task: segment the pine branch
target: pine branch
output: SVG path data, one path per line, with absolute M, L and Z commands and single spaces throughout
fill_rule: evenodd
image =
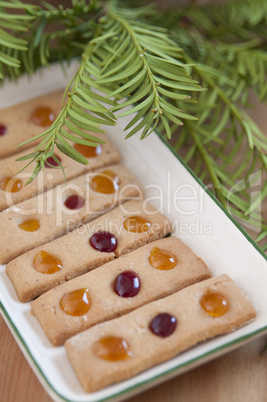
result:
M 173 121 L 178 125 L 182 125 L 184 119 L 196 120 L 196 117 L 185 113 L 179 108 L 174 107 L 169 101 L 173 98 L 178 98 L 182 101 L 190 98 L 187 91 L 201 91 L 200 85 L 187 74 L 188 66 L 182 61 L 181 50 L 168 36 L 165 30 L 138 21 L 138 17 L 145 13 L 143 8 L 131 10 L 124 9 L 111 3 L 108 8 L 108 13 L 103 20 L 105 24 L 102 37 L 96 38 L 100 49 L 112 49 L 112 51 L 103 54 L 101 65 L 101 77 L 97 82 L 102 83 L 113 83 L 118 87 L 110 96 L 129 99 L 113 107 L 111 111 L 118 112 L 128 106 L 134 106 L 119 114 L 118 118 L 138 112 L 124 130 L 129 130 L 126 138 L 132 137 L 137 131 L 142 130 L 141 138 L 145 138 L 153 131 L 160 121 L 163 122 L 167 136 L 171 136 L 169 121 Z M 169 88 L 176 88 L 171 92 Z
M 114 117 L 113 112 L 118 112 L 128 106 L 134 106 L 118 115 L 119 117 L 138 112 L 125 129 L 131 129 L 126 138 L 129 138 L 142 128 L 141 138 L 144 138 L 152 132 L 160 120 L 163 122 L 167 135 L 171 136 L 169 120 L 181 126 L 183 119 L 197 120 L 194 116 L 184 113 L 179 108 L 169 102 L 173 99 L 188 100 L 189 96 L 185 91 L 201 91 L 200 86 L 187 73 L 188 66 L 182 61 L 180 53 L 181 49 L 170 39 L 165 31 L 137 21 L 138 17 L 150 13 L 150 8 L 144 7 L 131 10 L 123 9 L 112 2 L 106 8 L 106 15 L 102 17 L 99 24 L 95 24 L 96 29 L 95 36 L 87 45 L 79 71 L 72 83 L 72 87 L 67 104 L 48 131 L 28 141 L 28 143 L 36 139 L 42 140 L 33 157 L 36 166 L 29 183 L 33 180 L 39 172 L 43 168 L 47 158 L 53 155 L 54 145 L 64 153 L 81 163 L 87 162 L 66 140 L 77 141 L 75 134 L 84 138 L 84 129 L 100 132 L 99 124 L 114 124 Z M 97 141 L 96 137 L 92 138 L 86 134 L 86 139 Z M 102 103 L 107 103 L 111 106 L 108 110 Z M 99 95 L 95 90 L 100 91 L 106 95 Z M 92 112 L 101 117 L 92 116 Z M 73 133 L 67 132 L 65 126 Z M 84 139 L 82 143 L 90 144 Z
M 26 4 L 16 0 L 12 0 L 9 2 L 0 1 L 0 44 L 2 45 L 0 55 L 0 80 L 5 75 L 15 79 L 25 72 L 30 75 L 35 72 L 37 68 L 47 65 L 56 60 L 69 60 L 74 57 L 79 56 L 91 37 L 93 37 L 95 30 L 95 22 L 99 17 L 102 11 L 101 3 L 97 1 L 92 1 L 87 5 L 84 0 L 73 1 L 73 8 L 69 8 L 65 9 L 61 6 L 56 8 L 46 2 L 44 8 Z M 8 10 L 14 10 L 12 14 Z
M 41 170 L 44 169 L 46 161 L 51 156 L 63 170 L 64 169 L 60 162 L 54 154 L 54 148 L 55 146 L 63 153 L 80 163 L 84 164 L 88 164 L 88 160 L 72 147 L 68 141 L 91 146 L 96 146 L 103 141 L 87 132 L 89 131 L 99 133 L 104 132 L 100 128 L 100 124 L 111 125 L 115 125 L 114 117 L 110 111 L 103 106 L 103 102 L 108 102 L 104 97 L 109 90 L 103 86 L 99 86 L 95 81 L 95 77 L 99 77 L 100 73 L 96 66 L 92 67 L 90 60 L 95 55 L 96 49 L 95 43 L 92 40 L 87 46 L 82 56 L 81 64 L 74 80 L 72 79 L 69 85 L 73 84 L 69 92 L 67 93 L 68 99 L 60 114 L 51 126 L 47 131 L 25 142 L 21 145 L 27 144 L 37 139 L 42 140 L 33 154 L 29 154 L 17 160 L 21 160 L 32 159 L 36 164 L 34 171 L 26 184 L 31 183 Z M 92 87 L 105 93 L 101 95 L 92 91 Z M 114 101 L 108 101 L 110 104 L 114 105 Z M 94 36 L 98 37 L 98 30 Z
M 255 91 L 261 101 L 266 99 L 267 89 L 266 75 L 267 71 L 267 35 L 266 24 L 267 16 L 266 1 L 263 8 L 262 0 L 246 1 L 232 2 L 222 6 L 190 7 L 173 12 L 167 11 L 161 20 L 172 29 L 172 38 L 180 43 L 184 50 L 186 62 L 194 64 L 191 74 L 209 91 L 200 93 L 197 97 L 198 104 L 188 104 L 185 110 L 198 116 L 199 120 L 194 124 L 187 122 L 178 135 L 175 147 L 178 151 L 183 146 L 187 148 L 185 159 L 199 177 L 207 183 L 212 183 L 214 193 L 235 217 L 243 222 L 263 231 L 257 241 L 267 238 L 267 222 L 263 219 L 260 209 L 261 204 L 267 197 L 267 184 L 263 183 L 261 191 L 257 193 L 255 199 L 250 193 L 252 185 L 251 179 L 259 174 L 265 177 L 267 170 L 266 158 L 267 146 L 267 138 L 243 110 L 243 106 L 249 107 L 249 91 Z M 235 18 L 239 13 L 241 18 Z M 176 101 L 178 107 L 180 102 Z M 238 159 L 239 154 L 243 155 Z

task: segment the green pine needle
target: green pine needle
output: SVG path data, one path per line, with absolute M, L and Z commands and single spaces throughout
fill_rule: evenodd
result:
M 167 10 L 164 14 L 151 20 L 155 23 L 162 23 L 171 30 L 171 37 L 183 47 L 185 60 L 192 65 L 191 74 L 195 80 L 199 80 L 202 86 L 208 89 L 195 97 L 197 104 L 188 104 L 185 110 L 196 115 L 199 119 L 195 124 L 187 122 L 179 133 L 174 134 L 177 139 L 174 147 L 179 152 L 184 146 L 187 150 L 185 160 L 208 186 L 211 182 L 215 194 L 232 215 L 242 223 L 262 232 L 257 241 L 267 241 L 267 221 L 263 217 L 260 209 L 262 203 L 266 198 L 267 185 L 262 185 L 266 180 L 267 166 L 266 162 L 267 142 L 266 136 L 244 111 L 244 107 L 249 108 L 249 95 L 253 90 L 260 101 L 267 99 L 267 32 L 266 28 L 267 14 L 266 0 L 244 0 L 242 1 L 230 1 L 226 5 L 201 7 L 190 6 L 177 10 Z M 254 198 L 255 189 L 252 182 L 256 171 L 261 178 L 261 191 L 257 190 Z M 179 107 L 179 98 L 174 103 Z M 241 159 L 237 157 L 241 154 Z

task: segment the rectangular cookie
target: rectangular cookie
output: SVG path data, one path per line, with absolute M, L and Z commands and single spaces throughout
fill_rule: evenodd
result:
M 127 313 L 145 304 L 173 293 L 183 288 L 210 277 L 207 267 L 178 237 L 171 237 L 153 242 L 102 266 L 88 273 L 63 284 L 45 293 L 31 303 L 31 308 L 51 343 L 56 346 L 63 344 L 70 337 L 99 323 Z M 87 294 L 89 299 L 90 307 L 88 311 L 80 316 L 67 314 L 60 306 L 60 301 L 65 295 L 82 288 L 88 289 Z M 117 276 L 124 272 L 129 270 L 138 277 L 140 288 L 139 292 L 131 297 L 123 297 L 122 289 L 118 287 L 121 297 L 114 290 L 114 286 Z M 161 253 L 166 253 L 162 257 L 163 266 L 167 259 L 166 269 L 157 269 L 150 264 L 150 254 L 154 260 L 154 265 L 158 264 Z
M 64 176 L 61 169 L 53 169 L 48 167 L 43 171 L 40 172 L 33 182 L 28 185 L 24 185 L 30 177 L 34 167 L 34 163 L 30 165 L 22 172 L 18 173 L 26 164 L 27 161 L 15 161 L 15 159 L 25 155 L 34 151 L 34 147 L 20 153 L 0 160 L 0 211 L 1 211 L 18 203 L 50 189 L 60 183 L 64 182 Z M 120 161 L 120 157 L 116 149 L 105 135 L 101 134 L 97 134 L 98 137 L 106 143 L 100 145 L 101 152 L 94 157 L 88 158 L 89 164 L 85 165 L 79 163 L 66 156 L 58 151 L 55 151 L 56 156 L 60 157 L 62 165 L 64 168 L 66 180 L 68 180 L 88 172 L 93 171 L 105 166 L 117 163 Z M 1 184 L 5 177 L 7 177 L 21 180 L 21 189 L 16 192 L 3 191 Z M 12 181 L 9 186 L 12 187 Z
M 9 263 L 6 268 L 6 272 L 12 282 L 16 292 L 20 301 L 26 302 L 57 286 L 62 283 L 85 273 L 103 264 L 108 261 L 130 252 L 146 244 L 163 237 L 172 230 L 172 226 L 167 218 L 144 200 L 132 200 L 123 204 L 91 222 L 58 239 L 41 246 L 22 255 Z M 40 251 L 44 251 L 59 259 L 62 264 L 62 269 L 52 274 L 44 274 L 36 271 L 33 267 L 33 262 L 35 257 Z M 117 243 L 112 252 L 106 253 L 100 251 L 96 251 L 90 244 L 90 240 L 97 232 L 108 232 L 115 236 Z M 126 230 L 124 226 L 125 221 L 133 216 L 138 216 L 150 221 L 150 227 L 147 227 L 147 231 L 137 233 Z
M 62 97 L 64 92 L 62 89 L 24 102 L 19 104 L 8 107 L 0 110 L 0 124 L 6 126 L 7 131 L 4 135 L 0 136 L 0 158 L 20 152 L 23 149 L 30 147 L 34 144 L 37 144 L 38 141 L 26 145 L 20 148 L 17 148 L 18 145 L 27 140 L 47 130 L 48 126 L 43 127 L 35 124 L 30 120 L 31 113 L 38 107 L 49 107 L 52 109 L 56 116 L 58 116 L 61 110 Z
M 142 197 L 142 191 L 141 186 L 130 172 L 124 167 L 120 165 L 112 165 L 108 169 L 103 168 L 94 172 L 83 175 L 71 180 L 66 184 L 59 185 L 46 192 L 24 201 L 0 213 L 0 238 L 2 239 L 0 253 L 0 263 L 6 263 L 29 250 L 63 235 L 81 225 L 88 222 L 105 213 L 119 204 L 133 197 Z M 114 179 L 109 180 L 105 174 L 106 170 L 110 172 L 118 178 L 120 184 L 115 183 L 116 188 L 114 193 L 107 194 L 99 192 L 93 190 L 91 184 L 97 176 L 101 180 L 105 180 L 104 184 L 112 185 Z M 83 198 L 84 206 L 78 209 L 70 209 L 66 208 L 65 204 L 67 197 L 77 194 Z M 21 229 L 20 225 L 24 225 L 28 222 L 34 220 L 39 226 L 36 230 L 29 232 Z
M 236 329 L 255 318 L 256 312 L 247 297 L 227 275 L 221 275 L 193 285 L 163 299 L 148 304 L 126 315 L 95 326 L 67 340 L 65 344 L 67 355 L 82 386 L 86 392 L 93 392 L 112 384 L 126 379 L 151 367 L 170 359 L 185 350 L 200 342 L 218 335 L 227 333 Z M 200 299 L 209 292 L 217 292 L 228 298 L 230 308 L 223 316 L 211 316 L 201 307 Z M 149 329 L 157 314 L 167 313 L 176 318 L 176 327 L 172 326 L 173 333 L 166 337 L 157 336 Z M 126 351 L 123 355 L 126 359 L 114 361 L 106 360 L 102 357 L 109 349 L 109 345 L 114 343 L 110 337 L 119 338 L 118 342 L 121 347 L 120 352 Z M 117 357 L 113 349 L 113 360 Z M 123 346 L 120 340 L 125 341 Z M 157 317 L 158 323 L 161 317 Z M 103 338 L 109 338 L 104 341 Z

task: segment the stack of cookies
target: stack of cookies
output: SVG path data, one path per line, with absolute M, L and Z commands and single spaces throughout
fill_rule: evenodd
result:
M 21 302 L 31 302 L 31 309 L 52 345 L 56 347 L 64 344 L 68 358 L 85 392 L 91 392 L 128 378 L 146 369 L 173 357 L 188 348 L 211 337 L 232 331 L 255 318 L 256 312 L 246 296 L 227 275 L 212 277 L 205 263 L 198 257 L 177 237 L 171 236 L 172 226 L 170 220 L 144 200 L 142 186 L 130 171 L 121 165 L 119 153 L 105 135 L 98 135 L 97 146 L 71 144 L 90 162 L 85 167 L 59 153 L 55 155 L 65 168 L 67 184 L 60 169 L 51 169 L 58 164 L 53 158 L 48 160 L 44 170 L 32 184 L 24 186 L 32 169 L 31 165 L 21 173 L 16 173 L 24 166 L 24 162 L 14 162 L 15 158 L 31 152 L 30 148 L 14 155 L 17 145 L 44 131 L 53 122 L 60 110 L 62 92 L 61 91 L 0 111 L 0 232 L 1 237 L 0 264 L 7 264 L 6 271 Z

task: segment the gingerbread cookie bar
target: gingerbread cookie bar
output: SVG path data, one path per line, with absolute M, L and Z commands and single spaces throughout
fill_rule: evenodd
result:
M 6 268 L 6 272 L 12 282 L 20 301 L 26 302 L 69 280 L 85 273 L 114 258 L 130 252 L 146 244 L 163 237 L 173 229 L 167 218 L 144 200 L 131 200 L 110 211 L 106 214 L 62 237 L 30 251 L 22 255 L 9 263 Z M 52 264 L 52 271 L 48 272 L 50 264 Z
M 0 213 L 0 236 L 2 240 L 0 255 L 0 263 L 5 263 L 33 248 L 52 240 L 101 215 L 123 202 L 133 197 L 142 197 L 142 193 L 141 186 L 129 171 L 121 165 L 112 165 L 108 169 L 104 168 L 78 177 L 65 184 L 60 185 L 44 193 L 16 205 Z
M 221 275 L 193 285 L 163 299 L 148 304 L 124 316 L 95 326 L 69 339 L 65 344 L 67 355 L 80 382 L 86 392 L 92 392 L 114 383 L 121 381 L 169 359 L 198 343 L 214 336 L 231 332 L 255 318 L 256 312 L 247 298 L 234 282 L 226 275 Z
M 31 307 L 32 311 L 38 320 L 51 343 L 56 346 L 63 344 L 70 337 L 94 325 L 127 313 L 154 300 L 164 297 L 192 284 L 209 278 L 210 276 L 207 268 L 183 242 L 176 237 L 170 237 L 146 245 L 132 252 L 106 264 L 86 274 L 72 280 L 47 292 L 32 302 Z
M 64 182 L 64 176 L 61 169 L 53 169 L 47 164 L 45 170 L 40 172 L 36 179 L 30 184 L 26 186 L 24 185 L 30 177 L 33 169 L 33 165 L 29 165 L 22 173 L 17 174 L 25 165 L 25 161 L 19 161 L 15 162 L 14 159 L 25 155 L 25 150 L 19 154 L 8 157 L 0 160 L 0 211 L 15 204 L 48 190 L 60 183 Z M 116 149 L 105 135 L 101 134 L 97 134 L 100 140 L 105 141 L 97 147 L 94 147 L 76 144 L 78 151 L 88 158 L 89 164 L 85 165 L 78 163 L 60 152 L 56 152 L 56 156 L 60 159 L 62 164 L 65 168 L 65 176 L 67 180 L 108 165 L 119 163 L 120 157 Z M 34 148 L 29 148 L 26 153 L 34 152 Z M 50 162 L 55 164 L 51 157 Z
M 2 128 L 1 132 L 4 134 L 0 136 L 0 158 L 19 152 L 23 149 L 30 147 L 33 143 L 28 144 L 20 148 L 16 147 L 21 143 L 47 130 L 48 128 L 61 111 L 61 104 L 64 91 L 60 90 L 25 102 L 2 109 L 0 109 L 0 124 Z

